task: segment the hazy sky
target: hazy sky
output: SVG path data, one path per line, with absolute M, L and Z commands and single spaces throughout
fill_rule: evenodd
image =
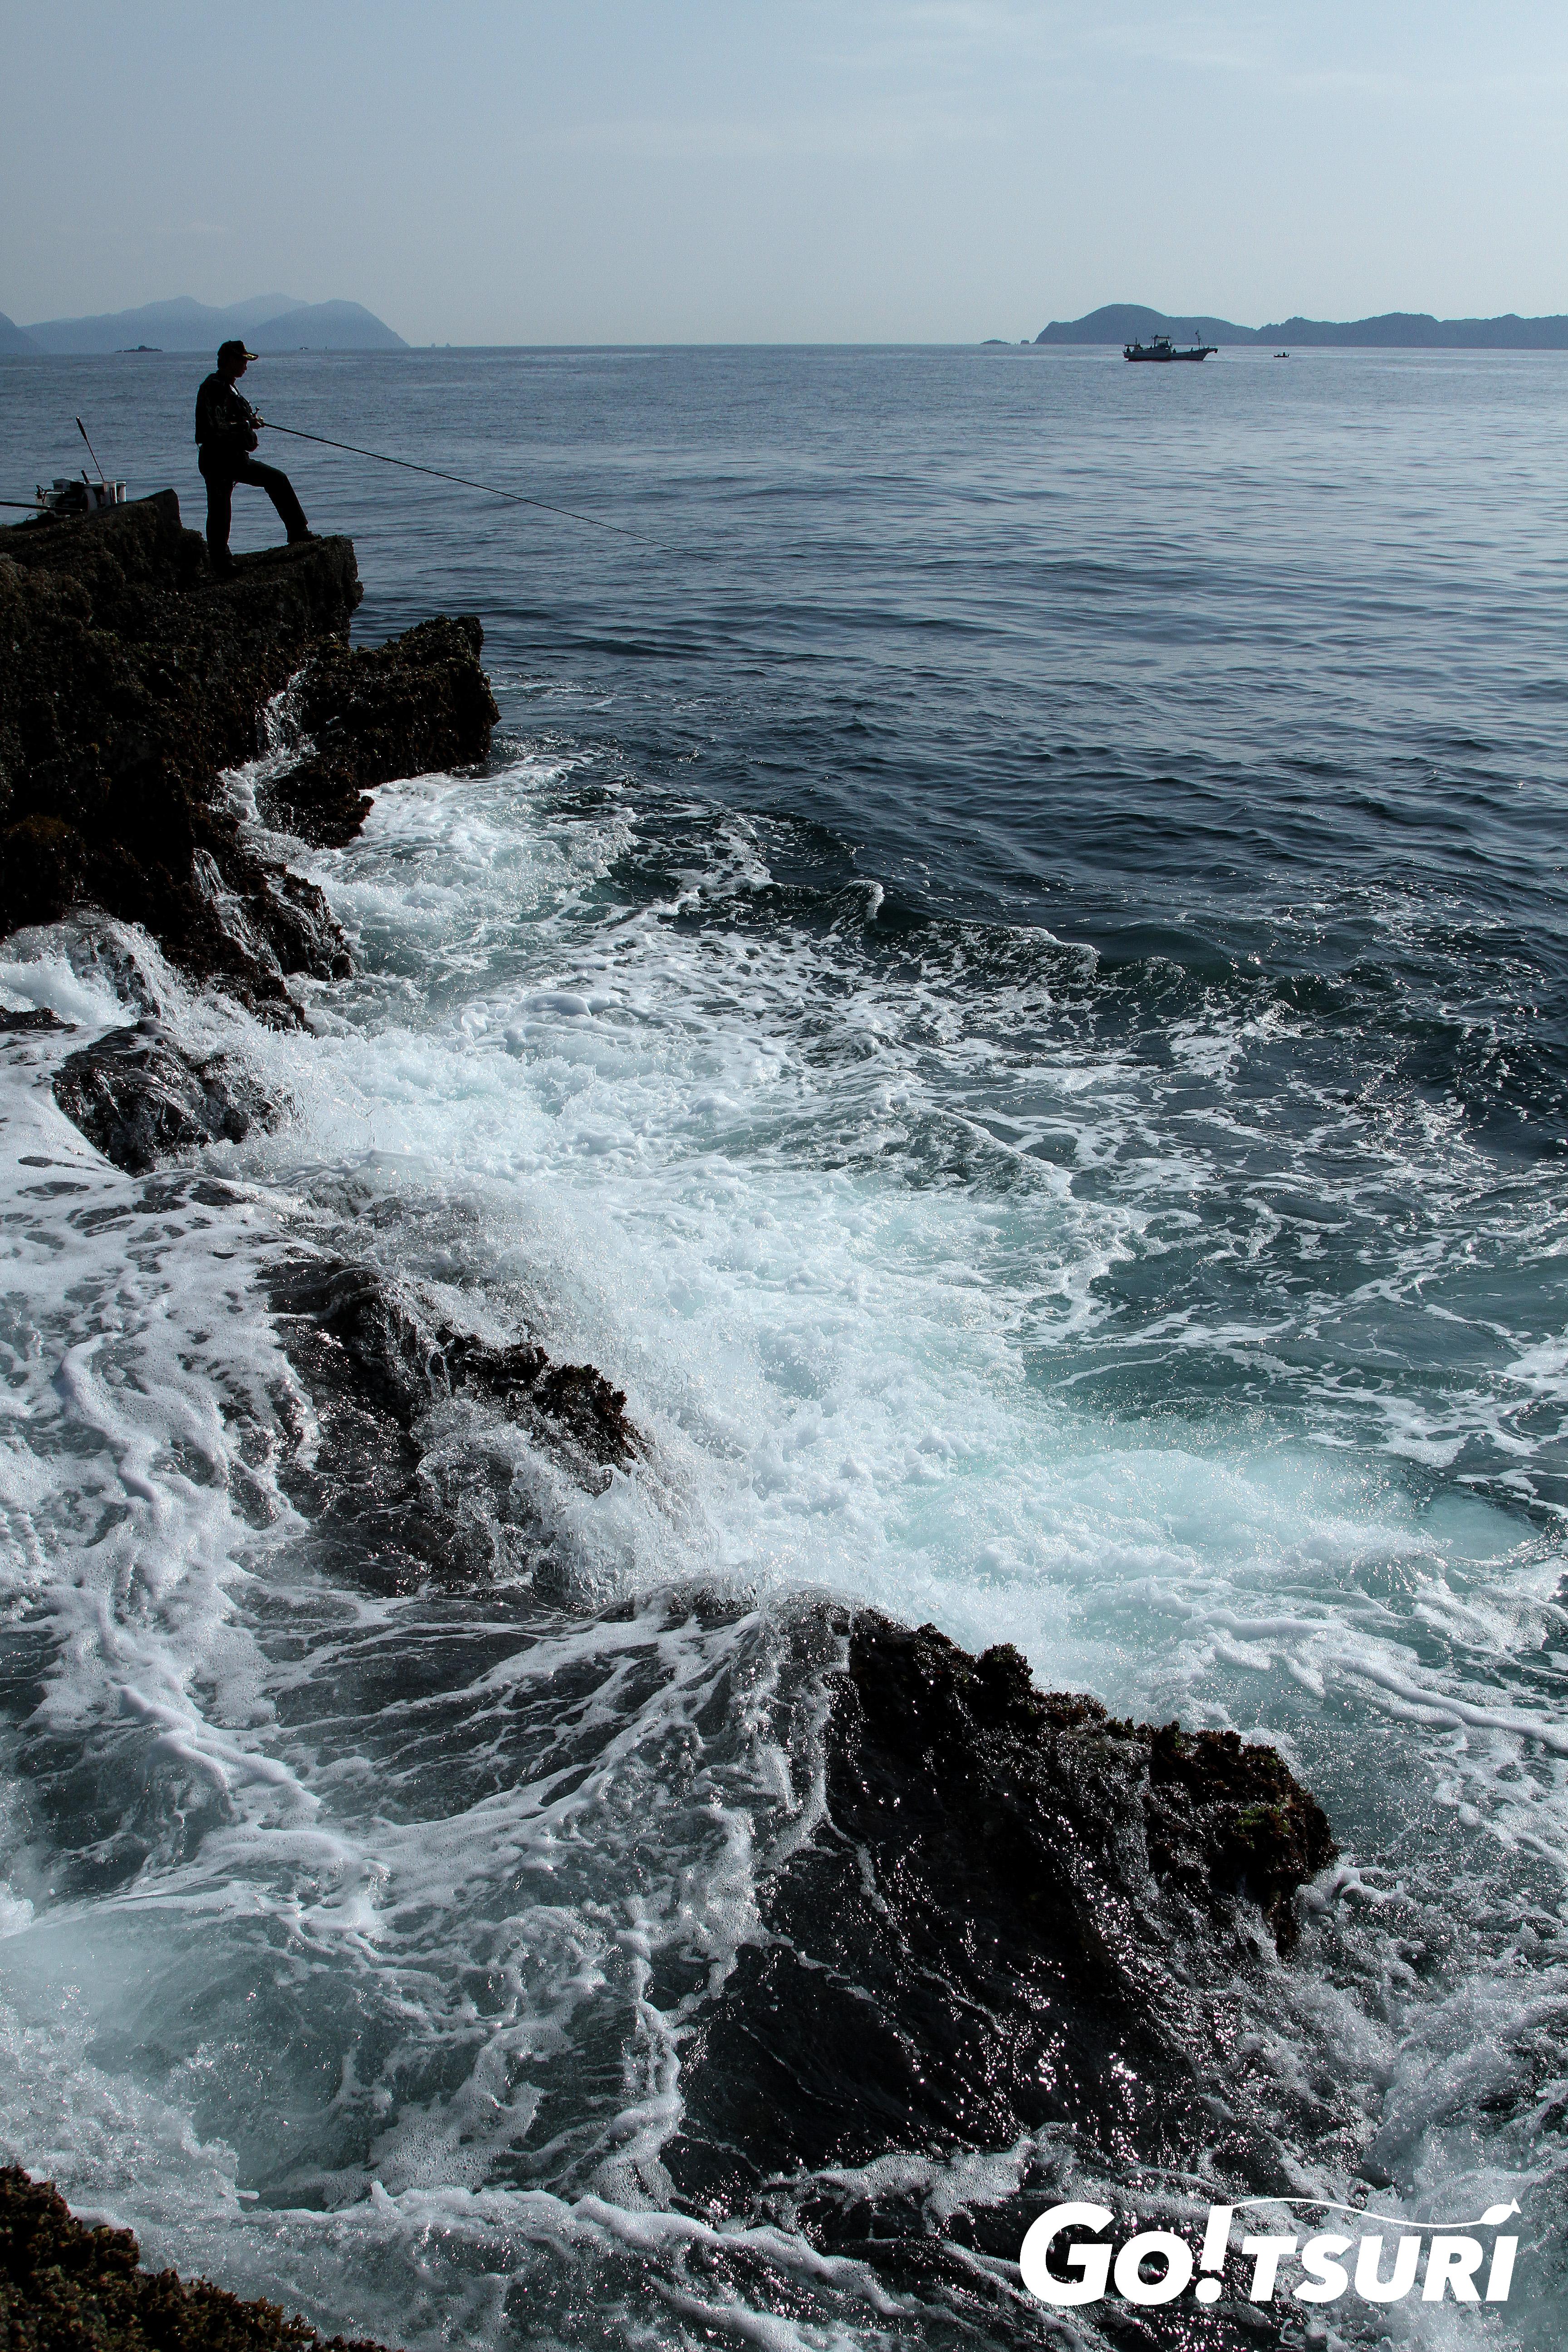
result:
M 1022 335 L 1112 299 L 1214 311 L 1256 324 L 1293 312 L 1347 317 L 1396 307 L 1459 313 L 1568 310 L 1568 8 L 1563 0 L 0 0 L 6 119 L 0 144 L 0 309 L 23 322 L 188 293 L 214 302 L 272 291 L 362 299 L 412 341 L 957 340 Z

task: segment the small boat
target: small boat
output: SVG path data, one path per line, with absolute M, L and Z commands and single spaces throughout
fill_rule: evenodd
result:
M 1155 335 L 1148 345 L 1138 340 L 1124 345 L 1124 358 L 1130 362 L 1201 362 L 1216 351 L 1218 347 L 1199 344 L 1186 349 L 1175 349 L 1169 335 Z

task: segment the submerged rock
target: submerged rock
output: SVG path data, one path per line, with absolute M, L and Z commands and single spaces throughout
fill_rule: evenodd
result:
M 171 1156 L 218 1139 L 237 1142 L 271 1117 L 271 1107 L 246 1071 L 221 1054 L 198 1060 L 186 1053 L 152 1017 L 109 1034 L 67 1057 L 55 1074 L 52 1091 L 60 1108 L 113 1164 L 132 1174 L 143 1174 Z
M 310 1395 L 321 1433 L 309 1465 L 297 1463 L 284 1474 L 291 1496 L 316 1526 L 318 1539 L 357 1575 L 367 1559 L 396 1585 L 430 1572 L 477 1575 L 495 1564 L 502 1528 L 510 1528 L 532 1549 L 543 1540 L 513 1487 L 510 1462 L 487 1449 L 482 1431 L 472 1429 L 454 1450 L 442 1444 L 433 1427 L 442 1407 L 467 1397 L 486 1402 L 557 1459 L 575 1483 L 597 1493 L 644 1450 L 624 1395 L 592 1365 L 558 1364 L 532 1340 L 495 1347 L 435 1316 L 425 1318 L 368 1265 L 308 1256 L 286 1260 L 270 1274 L 269 1299 L 284 1349 Z
M 591 1365 L 556 1365 L 542 1348 L 526 1340 L 498 1348 L 444 1322 L 424 1326 L 374 1270 L 363 1265 L 312 1259 L 295 1263 L 275 1273 L 271 1287 L 273 1311 L 297 1328 L 304 1323 L 330 1343 L 362 1393 L 406 1430 L 439 1399 L 468 1394 L 484 1398 L 511 1414 L 542 1413 L 573 1439 L 591 1461 L 604 1466 L 626 1466 L 642 1449 L 626 1412 L 626 1397 Z
M 265 2301 L 244 2301 L 204 2280 L 184 2284 L 172 2268 L 153 2273 L 142 2269 L 139 2244 L 131 2231 L 79 2222 L 50 2182 L 35 2182 L 24 2169 L 0 2167 L 0 2343 L 11 2352 L 382 2352 L 371 2339 L 322 2338 L 302 2320 Z
M 268 785 L 263 803 L 269 818 L 313 844 L 337 845 L 356 835 L 369 807 L 368 790 L 395 779 L 472 763 L 486 756 L 499 712 L 479 659 L 484 634 L 477 617 L 428 620 L 380 648 L 353 650 L 335 642 L 315 651 L 289 689 L 289 712 L 312 746 L 300 762 Z
M 0 1008 L 0 1035 L 46 1032 L 64 1032 L 74 1028 L 75 1024 L 64 1020 L 48 1008 L 31 1008 L 17 1010 Z

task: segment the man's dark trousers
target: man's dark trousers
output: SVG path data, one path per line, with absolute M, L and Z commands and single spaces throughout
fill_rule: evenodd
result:
M 291 541 L 308 534 L 308 521 L 286 473 L 245 456 L 223 455 L 204 447 L 199 454 L 199 467 L 206 483 L 208 502 L 206 537 L 215 569 L 226 570 L 230 562 L 228 545 L 231 524 L 232 489 L 237 481 L 262 488 L 270 499 Z

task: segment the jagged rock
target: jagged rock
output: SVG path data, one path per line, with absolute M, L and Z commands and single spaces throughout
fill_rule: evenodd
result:
M 762 1935 L 743 1947 L 718 1997 L 694 2018 L 682 2067 L 683 2127 L 662 2158 L 681 2200 L 710 2217 L 777 2211 L 822 2244 L 913 2273 L 942 2260 L 919 2191 L 848 2177 L 880 2159 L 1009 2147 L 1056 2127 L 1091 2168 L 1226 2167 L 1276 2188 L 1274 2143 L 1211 2095 L 1240 2095 L 1226 2004 L 1237 1975 L 1260 1968 L 1256 1904 L 1289 1948 L 1295 1890 L 1334 1855 L 1327 1818 L 1273 1750 L 1224 1735 L 1116 1721 L 1090 1698 L 1036 1691 L 1022 1654 L 1005 1646 L 971 1656 L 930 1626 L 912 1632 L 874 1612 L 824 1608 L 823 1627 L 847 1647 L 824 1740 L 826 1818 L 762 1892 Z M 1041 2193 L 957 2216 L 961 2243 L 1011 2261 Z
M 468 764 L 486 757 L 499 712 L 479 659 L 484 634 L 477 617 L 433 618 L 380 648 L 353 650 L 334 642 L 314 653 L 290 688 L 291 715 L 313 747 L 298 764 L 268 785 L 263 804 L 272 820 L 315 844 L 338 845 L 356 834 L 370 805 L 367 789 L 403 777 Z
M 240 1141 L 255 1124 L 266 1125 L 271 1108 L 255 1084 L 235 1063 L 219 1055 L 197 1061 L 184 1052 L 151 1017 L 110 1033 L 66 1058 L 53 1076 L 53 1094 L 61 1109 L 110 1160 L 126 1171 L 142 1175 L 168 1157 L 218 1139 Z
M 472 1430 L 454 1458 L 431 1435 L 431 1417 L 445 1402 L 466 1396 L 483 1399 L 558 1459 L 576 1483 L 599 1492 L 644 1449 L 621 1392 L 590 1365 L 559 1365 L 532 1341 L 496 1348 L 398 1297 L 374 1269 L 333 1259 L 291 1256 L 272 1269 L 268 1290 L 283 1348 L 310 1398 L 320 1434 L 309 1458 L 287 1465 L 282 1481 L 329 1556 L 401 1589 L 430 1573 L 475 1577 L 514 1558 L 518 1542 L 538 1570 L 549 1542 L 514 1491 L 510 1460 L 493 1458 L 479 1432 Z
M 49 1008 L 35 1008 L 17 1010 L 0 1009 L 0 1034 L 17 1034 L 37 1032 L 62 1032 L 73 1029 L 76 1024 L 64 1021 Z
M 626 1411 L 626 1396 L 590 1365 L 555 1365 L 543 1349 L 530 1341 L 497 1348 L 445 1322 L 423 1326 L 372 1268 L 331 1260 L 310 1259 L 292 1263 L 276 1271 L 270 1289 L 274 1312 L 297 1326 L 302 1321 L 330 1340 L 348 1366 L 361 1392 L 406 1431 L 442 1396 L 481 1395 L 513 1415 L 540 1412 L 565 1432 L 592 1461 L 605 1466 L 625 1466 L 642 1450 Z
M 142 923 L 187 972 L 219 979 L 245 1002 L 289 1018 L 285 974 L 347 969 L 346 946 L 320 894 L 297 877 L 275 875 L 250 847 L 219 783 L 219 771 L 255 754 L 258 712 L 320 641 L 343 636 L 361 593 L 351 541 L 325 538 L 242 558 L 232 583 L 213 582 L 203 541 L 182 528 L 175 493 L 167 491 L 94 517 L 33 521 L 0 533 L 0 935 L 92 903 L 121 920 Z
M 478 658 L 479 623 L 436 619 L 377 651 L 349 653 L 347 627 L 362 594 L 352 541 L 327 537 L 239 558 L 233 581 L 214 582 L 202 540 L 182 527 L 175 493 L 166 491 L 97 516 L 35 520 L 0 532 L 0 935 L 91 905 L 150 930 L 174 962 L 277 1020 L 297 1017 L 286 982 L 294 973 L 337 977 L 350 969 L 346 942 L 319 889 L 259 855 L 221 782 L 221 772 L 256 755 L 259 712 L 299 673 L 298 716 L 313 746 L 275 800 L 281 820 L 318 841 L 343 842 L 359 828 L 365 784 L 483 757 L 497 712 Z
M 140 2248 L 131 2231 L 79 2222 L 50 2182 L 36 2182 L 20 2168 L 0 2168 L 0 2344 L 9 2352 L 382 2352 L 371 2339 L 322 2338 L 302 2320 L 265 2301 L 244 2301 L 204 2280 L 184 2284 L 172 2268 L 153 2273 L 141 2269 Z

